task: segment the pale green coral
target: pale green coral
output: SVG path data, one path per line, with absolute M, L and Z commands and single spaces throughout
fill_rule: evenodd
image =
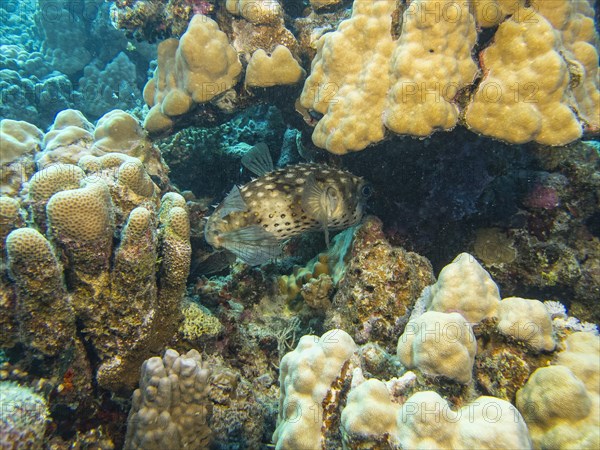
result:
M 182 305 L 183 322 L 180 327 L 179 331 L 187 341 L 194 342 L 202 338 L 210 338 L 215 337 L 223 331 L 223 327 L 217 318 L 211 314 L 209 310 L 201 305 L 189 299 L 185 299 Z
M 0 382 L 0 404 L 2 408 L 0 415 L 0 447 L 4 449 L 41 449 L 44 442 L 44 435 L 50 416 L 47 403 L 45 399 L 27 387 L 10 382 Z

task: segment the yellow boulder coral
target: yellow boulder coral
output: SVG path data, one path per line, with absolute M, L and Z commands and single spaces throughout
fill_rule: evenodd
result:
M 527 343 L 530 347 L 538 351 L 550 351 L 554 350 L 556 343 L 553 336 L 552 322 L 551 317 L 543 303 L 537 300 L 514 297 L 502 299 L 498 306 L 498 329 L 504 334 L 512 337 L 517 340 Z
M 35 171 L 34 157 L 40 149 L 43 133 L 35 126 L 26 122 L 7 119 L 0 120 L 0 194 L 6 194 L 12 196 L 16 196 L 23 184 Z
M 391 60 L 391 88 L 388 94 L 384 119 L 385 126 L 395 133 L 426 137 L 436 130 L 452 129 L 457 123 L 459 114 L 458 105 L 453 101 L 461 89 L 472 83 L 479 69 L 470 54 L 477 40 L 475 21 L 468 8 L 468 4 L 447 0 L 416 0 L 411 3 L 404 13 L 402 33 L 398 41 Z
M 470 323 L 477 323 L 486 318 L 495 316 L 500 300 L 500 294 L 497 286 L 489 274 L 478 262 L 475 258 L 467 253 L 461 253 L 454 259 L 452 263 L 444 267 L 440 273 L 437 282 L 424 292 L 422 298 L 429 310 L 441 312 L 458 312 Z
M 258 49 L 253 53 L 247 68 L 245 78 L 245 85 L 253 87 L 269 87 L 277 85 L 288 85 L 298 83 L 305 74 L 304 70 L 292 55 L 289 49 L 279 44 L 273 51 L 270 56 L 262 49 Z
M 0 121 L 0 165 L 4 165 L 13 162 L 24 155 L 32 155 L 39 150 L 43 134 L 37 127 L 27 122 L 8 119 L 4 119 Z
M 573 106 L 579 117 L 584 123 L 587 132 L 600 132 L 600 68 L 598 62 L 598 47 L 600 40 L 595 28 L 593 3 L 589 0 L 555 0 L 551 1 L 531 0 L 531 6 L 542 15 L 561 33 L 564 49 L 561 53 L 567 62 L 571 73 L 571 88 L 576 102 Z
M 533 140 L 546 145 L 564 145 L 582 136 L 582 127 L 570 106 L 569 89 L 570 78 L 569 67 L 561 55 L 561 36 L 546 19 L 532 9 L 524 8 L 500 25 L 492 45 L 482 52 L 481 59 L 484 71 L 484 78 L 477 90 L 471 104 L 466 109 L 466 122 L 471 130 L 512 143 L 524 143 Z
M 40 155 L 37 162 L 38 168 L 42 169 L 53 163 L 59 162 L 71 164 L 77 164 L 78 160 L 85 154 L 91 154 L 90 147 L 93 140 L 93 133 L 94 127 L 79 111 L 70 109 L 61 111 L 57 116 L 50 130 L 44 137 L 43 146 L 44 151 Z
M 255 24 L 260 24 L 271 23 L 281 19 L 283 14 L 281 6 L 277 0 L 226 0 L 225 4 L 227 11 L 232 14 L 240 16 Z
M 518 8 L 524 6 L 526 0 L 476 0 L 470 2 L 472 5 L 473 11 L 477 21 L 477 24 L 482 27 L 492 27 L 499 24 L 508 16 L 516 12 Z
M 242 68 L 236 50 L 230 45 L 226 34 L 219 30 L 218 24 L 207 16 L 195 15 L 190 22 L 186 31 L 179 40 L 169 39 L 161 43 L 158 50 L 158 66 L 153 77 L 144 87 L 144 99 L 151 109 L 143 125 L 147 131 L 156 133 L 168 130 L 173 124 L 171 117 L 187 113 L 194 103 L 205 103 L 233 87 L 238 81 Z
M 384 112 L 386 96 L 390 85 L 389 63 L 394 47 L 394 42 L 390 31 L 392 27 L 392 15 L 396 8 L 396 3 L 388 0 L 355 0 L 351 18 L 340 23 L 336 31 L 323 35 L 317 43 L 317 53 L 312 63 L 311 73 L 305 83 L 300 99 L 301 105 L 324 115 L 315 127 L 312 137 L 314 143 L 319 147 L 338 154 L 361 150 L 371 144 L 382 140 L 385 134 L 382 118 Z

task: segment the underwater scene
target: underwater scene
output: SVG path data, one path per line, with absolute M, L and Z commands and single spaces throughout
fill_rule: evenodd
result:
M 0 0 L 0 450 L 169 450 L 600 449 L 600 6 L 587 0 Z

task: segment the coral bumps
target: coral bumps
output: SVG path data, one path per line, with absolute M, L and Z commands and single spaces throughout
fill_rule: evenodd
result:
M 535 141 L 546 145 L 563 145 L 579 138 L 584 131 L 598 132 L 600 124 L 600 93 L 598 85 L 598 54 L 595 45 L 598 39 L 593 27 L 593 9 L 587 1 L 559 0 L 555 2 L 534 1 L 529 9 L 520 0 L 488 1 L 414 0 L 404 8 L 395 2 L 354 0 L 351 18 L 341 22 L 336 31 L 324 34 L 316 43 L 317 52 L 300 98 L 301 105 L 322 115 L 313 131 L 313 141 L 317 146 L 339 154 L 360 150 L 383 139 L 387 130 L 395 133 L 426 137 L 438 130 L 448 130 L 461 123 L 476 132 L 512 143 Z M 490 45 L 482 51 L 477 66 L 474 50 L 478 40 L 477 27 L 489 27 L 500 24 Z M 477 88 L 474 96 L 468 91 Z
M 170 129 L 173 124 L 172 117 L 187 113 L 195 103 L 205 103 L 234 86 L 238 82 L 242 67 L 235 50 L 229 43 L 226 34 L 220 31 L 217 23 L 208 17 L 196 14 L 191 20 L 187 30 L 179 40 L 173 38 L 162 42 L 158 50 L 158 66 L 153 76 L 144 89 L 144 99 L 151 109 L 145 121 L 144 127 L 150 132 L 162 132 Z
M 321 336 L 303 336 L 296 348 L 281 360 L 280 403 L 277 428 L 273 438 L 276 448 L 378 448 L 382 449 L 439 448 L 461 449 L 466 448 L 597 448 L 600 442 L 599 421 L 600 340 L 594 327 L 586 332 L 570 332 L 552 316 L 565 311 L 556 305 L 512 297 L 500 301 L 498 290 L 488 273 L 469 254 L 461 254 L 443 270 L 436 284 L 428 287 L 412 310 L 412 317 L 397 340 L 397 356 L 401 364 L 374 373 L 374 363 L 378 358 L 371 342 L 361 347 L 344 331 L 335 328 Z M 485 306 L 478 311 L 472 301 L 480 297 Z M 496 383 L 496 389 L 489 381 L 492 377 Z

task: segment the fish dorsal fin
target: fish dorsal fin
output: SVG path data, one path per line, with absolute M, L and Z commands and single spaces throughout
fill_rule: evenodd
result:
M 235 254 L 240 259 L 245 263 L 252 266 L 263 264 L 270 260 L 278 257 L 281 253 L 281 246 L 279 241 L 271 234 L 258 225 L 253 225 L 233 231 L 225 233 L 221 236 L 223 247 Z
M 268 146 L 264 143 L 259 143 L 252 148 L 242 157 L 241 162 L 243 166 L 259 177 L 273 171 L 274 167 Z
M 320 223 L 324 230 L 327 247 L 329 247 L 329 236 L 328 227 L 329 219 L 337 208 L 340 200 L 339 196 L 335 187 L 328 185 L 321 187 L 317 184 L 316 179 L 314 174 L 310 174 L 307 178 L 304 187 L 304 191 L 302 197 L 302 207 L 305 212 Z
M 238 186 L 234 186 L 223 201 L 221 208 L 218 213 L 218 217 L 222 218 L 233 212 L 241 212 L 249 210 L 247 206 L 241 195 L 241 193 Z

